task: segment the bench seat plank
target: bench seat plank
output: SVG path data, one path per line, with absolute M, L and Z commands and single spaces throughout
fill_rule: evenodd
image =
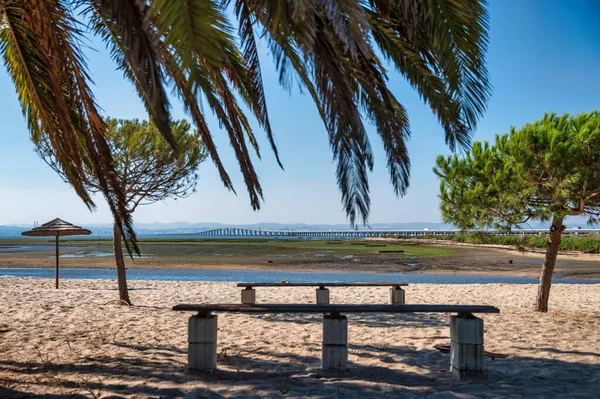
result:
M 405 282 L 342 282 L 322 283 L 316 282 L 280 283 L 260 283 L 258 282 L 254 283 L 248 282 L 250 283 L 238 283 L 236 287 L 314 287 L 320 287 L 324 286 L 329 287 L 378 287 L 401 286 L 408 286 L 409 284 Z
M 449 305 L 421 304 L 399 305 L 371 304 L 351 304 L 347 305 L 329 304 L 264 304 L 259 305 L 231 304 L 179 304 L 173 307 L 173 311 L 194 311 L 203 313 L 216 312 L 259 313 L 456 313 L 460 314 L 479 313 L 500 313 L 499 309 L 493 306 L 479 305 Z

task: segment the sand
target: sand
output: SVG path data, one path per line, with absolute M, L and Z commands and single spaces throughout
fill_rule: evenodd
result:
M 536 291 L 535 285 L 439 285 L 415 284 L 407 288 L 407 303 L 488 304 L 501 308 L 500 315 L 484 315 L 486 350 L 510 355 L 505 359 L 485 359 L 490 378 L 487 383 L 462 382 L 448 372 L 449 356 L 434 349 L 434 344 L 449 344 L 449 317 L 445 315 L 349 315 L 349 352 L 350 370 L 344 374 L 330 374 L 319 371 L 322 328 L 321 317 L 316 315 L 219 315 L 218 372 L 212 376 L 189 374 L 186 369 L 187 314 L 169 310 L 176 303 L 238 303 L 240 294 L 234 283 L 131 281 L 131 296 L 136 306 L 130 308 L 117 305 L 116 281 L 61 280 L 61 290 L 52 289 L 53 281 L 48 279 L 0 278 L 0 397 L 25 397 L 29 394 L 52 394 L 52 398 L 72 395 L 79 397 L 290 397 L 379 398 L 392 395 L 464 398 L 527 397 L 596 397 L 600 391 L 600 285 L 554 285 L 551 294 L 551 311 L 545 315 L 531 311 Z M 386 288 L 338 288 L 330 290 L 332 303 L 381 303 L 387 300 Z M 314 303 L 314 290 L 310 288 L 257 289 L 258 302 Z

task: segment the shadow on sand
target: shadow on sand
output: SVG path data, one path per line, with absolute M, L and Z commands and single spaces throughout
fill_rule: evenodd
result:
M 490 380 L 486 383 L 461 382 L 448 372 L 449 356 L 433 349 L 416 350 L 406 346 L 382 347 L 349 344 L 350 369 L 343 373 L 333 373 L 320 370 L 320 353 L 316 352 L 314 356 L 294 353 L 267 353 L 261 350 L 227 355 L 226 351 L 221 352 L 218 362 L 220 369 L 213 374 L 198 374 L 185 371 L 185 350 L 177 347 L 160 345 L 136 346 L 112 343 L 129 351 L 129 355 L 120 358 L 102 357 L 85 357 L 80 364 L 60 364 L 36 362 L 0 361 L 0 398 L 22 398 L 39 397 L 28 392 L 44 392 L 46 387 L 63 394 L 42 395 L 49 399 L 68 397 L 73 398 L 96 397 L 109 398 L 132 397 L 175 397 L 208 398 L 265 396 L 274 397 L 284 396 L 349 397 L 371 398 L 385 395 L 406 396 L 475 397 L 524 396 L 533 389 L 537 396 L 544 397 L 560 396 L 583 397 L 595 387 L 600 391 L 600 367 L 596 364 L 570 363 L 555 359 L 528 357 L 515 357 L 493 361 L 485 360 Z M 351 363 L 358 358 L 363 359 L 361 365 Z M 586 355 L 600 356 L 594 352 Z
M 411 313 L 404 313 L 400 314 L 352 314 L 347 316 L 352 326 L 356 325 L 373 328 L 406 327 L 435 327 L 447 329 L 449 325 L 449 316 L 441 314 L 429 313 L 423 313 L 419 314 Z M 302 324 L 322 323 L 323 316 L 318 314 L 270 314 L 250 316 L 270 322 L 276 322 Z

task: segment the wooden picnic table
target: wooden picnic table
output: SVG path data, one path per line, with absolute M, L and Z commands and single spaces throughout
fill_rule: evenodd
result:
M 391 313 L 395 314 L 408 313 L 452 313 L 450 320 L 450 370 L 460 378 L 485 378 L 484 365 L 484 335 L 483 320 L 474 316 L 473 313 L 499 313 L 499 309 L 493 306 L 475 305 L 449 305 L 427 304 L 396 305 L 376 304 L 349 305 L 317 304 L 267 304 L 255 305 L 233 304 L 180 304 L 173 307 L 174 311 L 190 311 L 198 313 L 188 319 L 188 369 L 213 373 L 217 365 L 217 316 L 212 312 L 231 313 L 259 313 L 284 314 L 323 313 L 322 368 L 326 370 L 347 370 L 348 351 L 347 344 L 348 340 L 347 317 L 341 313 Z
M 390 287 L 389 294 L 389 304 L 405 304 L 405 292 L 401 287 L 410 285 L 405 282 L 331 282 L 329 283 L 321 282 L 242 282 L 236 285 L 244 288 L 241 293 L 241 302 L 244 304 L 256 304 L 256 296 L 255 287 L 318 287 L 316 290 L 316 304 L 329 304 L 329 289 L 325 287 Z

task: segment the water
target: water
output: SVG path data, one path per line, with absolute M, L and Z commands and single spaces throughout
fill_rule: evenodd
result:
M 537 284 L 539 279 L 529 277 L 497 276 L 460 274 L 455 275 L 445 274 L 378 273 L 320 272 L 297 272 L 282 270 L 176 270 L 151 269 L 128 269 L 127 276 L 129 280 L 199 281 L 222 282 L 279 282 L 286 280 L 293 282 L 360 282 L 403 281 L 409 283 L 458 284 L 502 283 L 507 284 Z M 61 278 L 84 279 L 116 279 L 116 270 L 99 268 L 63 268 L 60 272 Z M 0 268 L 0 277 L 54 278 L 54 268 Z M 599 284 L 600 280 L 578 280 L 555 278 L 552 283 L 577 284 Z
M 21 252 L 42 251 L 55 251 L 55 245 L 41 245 L 29 246 L 23 245 L 21 246 L 0 246 L 0 252 Z M 70 246 L 61 246 L 59 250 L 65 250 L 77 248 Z
M 88 258 L 109 257 L 113 257 L 114 253 L 110 252 L 94 251 L 89 252 L 87 251 L 80 251 L 80 252 L 68 254 L 62 254 L 58 256 L 61 258 Z M 149 258 L 153 257 L 153 255 L 143 255 L 139 256 L 135 256 L 136 259 Z
M 85 251 L 80 251 L 80 252 L 69 254 L 62 254 L 61 253 L 60 258 L 77 258 L 98 257 L 110 257 L 114 256 L 114 254 L 110 252 L 94 251 L 89 252 Z

